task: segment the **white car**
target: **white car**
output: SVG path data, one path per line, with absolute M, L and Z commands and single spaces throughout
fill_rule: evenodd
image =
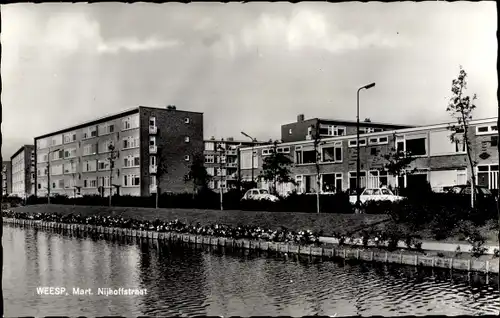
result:
M 368 201 L 388 201 L 395 202 L 404 199 L 404 197 L 398 196 L 393 194 L 392 191 L 386 188 L 367 188 L 361 193 L 360 198 L 360 203 L 364 203 Z M 357 198 L 356 194 L 349 197 L 351 204 L 356 204 Z
M 279 199 L 278 197 L 271 194 L 270 194 L 268 190 L 264 189 L 259 189 L 255 188 L 247 191 L 243 197 L 242 200 L 268 200 L 274 202 L 278 201 Z

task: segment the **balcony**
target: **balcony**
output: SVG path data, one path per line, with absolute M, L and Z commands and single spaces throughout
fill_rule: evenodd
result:
M 155 193 L 157 192 L 157 188 L 155 184 L 150 184 L 149 188 L 150 192 L 151 193 Z
M 227 150 L 226 153 L 228 155 L 237 155 L 237 151 L 235 150 Z
M 156 154 L 157 152 L 157 146 L 155 145 L 150 145 L 149 148 L 149 153 L 152 154 Z
M 150 174 L 156 174 L 157 172 L 157 168 L 156 164 L 155 166 L 151 166 L 150 164 L 149 169 Z
M 149 128 L 149 134 L 156 134 L 157 132 L 157 126 L 154 126 L 150 125 Z
M 226 163 L 227 168 L 228 167 L 231 167 L 236 168 L 237 167 L 237 163 L 235 162 L 228 162 L 230 163 Z

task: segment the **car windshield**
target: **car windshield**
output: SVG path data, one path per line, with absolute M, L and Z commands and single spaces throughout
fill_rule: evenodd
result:
M 382 189 L 381 191 L 383 195 L 392 195 L 392 193 L 387 189 Z
M 366 195 L 372 195 L 374 194 L 374 190 L 372 189 L 366 189 L 363 194 Z
M 266 190 L 260 190 L 260 193 L 263 194 L 268 194 L 270 193 Z
M 491 189 L 485 188 L 480 187 L 479 189 L 484 193 L 482 194 L 488 195 L 492 195 L 491 191 L 489 190 Z

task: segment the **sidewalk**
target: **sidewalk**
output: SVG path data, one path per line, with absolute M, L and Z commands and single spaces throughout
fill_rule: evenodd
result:
M 468 244 L 460 243 L 455 244 L 453 243 L 447 243 L 428 241 L 422 241 L 422 249 L 425 250 L 432 251 L 455 252 L 459 245 L 461 252 L 470 252 L 472 246 Z M 338 244 L 338 239 L 331 237 L 320 237 L 320 241 L 324 243 L 331 244 Z M 499 245 L 483 245 L 487 249 L 484 254 L 493 255 L 495 249 L 499 249 Z M 349 244 L 353 245 L 362 246 L 362 239 L 357 239 L 352 243 Z M 404 242 L 399 242 L 397 247 L 404 249 L 408 249 Z M 376 245 L 374 242 L 370 241 L 367 246 L 375 247 Z

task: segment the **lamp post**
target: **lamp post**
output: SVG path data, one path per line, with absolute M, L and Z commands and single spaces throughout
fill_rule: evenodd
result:
M 369 89 L 375 86 L 375 83 L 371 83 L 362 87 L 357 90 L 357 118 L 356 122 L 357 132 L 357 139 L 356 147 L 357 151 L 356 170 L 356 198 L 357 196 L 356 204 L 356 208 L 359 209 L 360 205 L 360 143 L 360 132 L 359 111 L 359 92 L 363 89 Z
M 254 182 L 254 147 L 256 140 L 256 139 L 250 136 L 244 132 L 241 132 L 242 135 L 251 139 L 252 143 L 251 149 L 252 153 L 251 162 L 252 167 L 251 168 L 251 174 L 252 188 L 254 185 L 253 186 Z
M 223 189 L 222 185 L 223 181 L 223 172 L 222 174 L 224 163 L 223 165 L 222 158 L 223 154 L 224 156 L 225 149 L 221 146 L 219 145 L 217 150 L 219 150 L 219 155 L 220 173 L 220 186 L 219 184 L 220 191 L 219 189 L 220 195 L 220 209 L 223 210 Z
M 50 204 L 50 155 L 55 152 L 60 151 L 60 148 L 54 150 L 50 150 L 50 148 L 49 148 L 47 160 L 47 182 L 48 200 L 48 204 Z

